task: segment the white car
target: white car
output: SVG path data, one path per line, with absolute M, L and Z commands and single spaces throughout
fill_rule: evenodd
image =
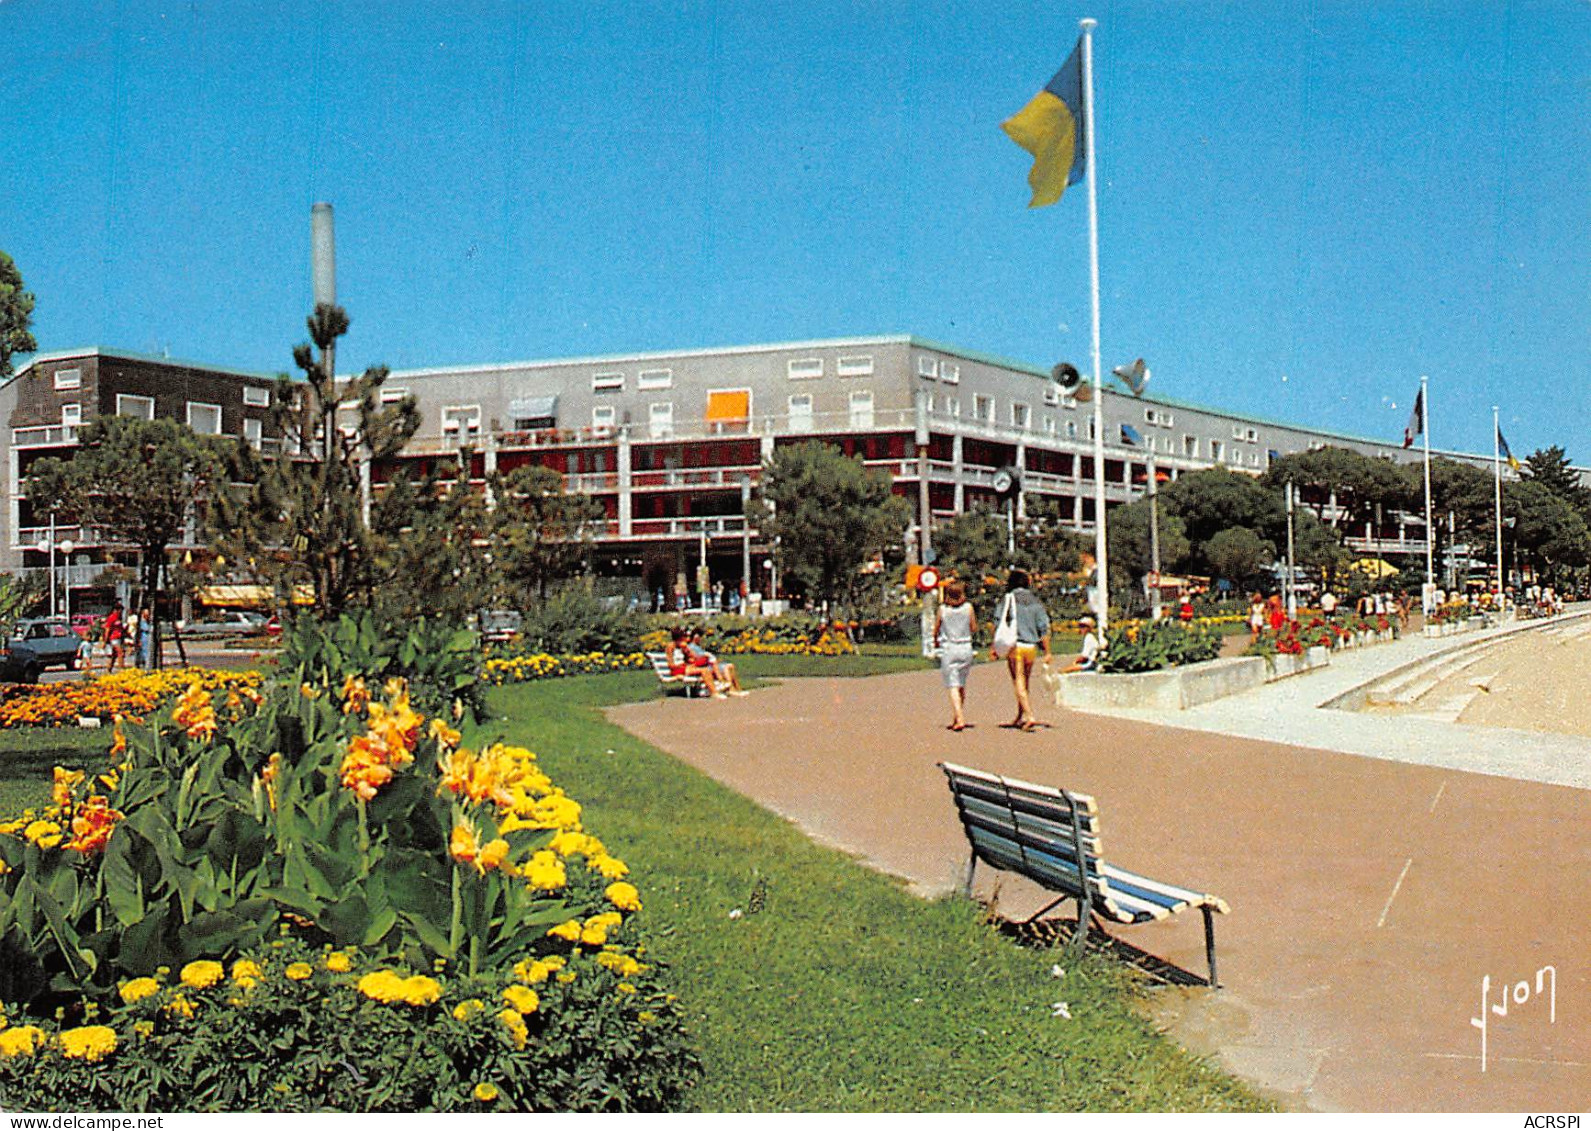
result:
M 191 638 L 212 637 L 239 637 L 265 634 L 267 630 L 267 618 L 261 613 L 243 610 L 234 610 L 223 613 L 215 620 L 195 621 L 179 624 L 179 630 L 183 636 Z

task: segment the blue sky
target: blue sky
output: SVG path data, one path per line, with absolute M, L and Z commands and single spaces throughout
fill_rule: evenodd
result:
M 1359 434 L 1400 436 L 1420 374 L 1431 375 L 1433 444 L 1489 452 L 1492 403 L 1516 453 L 1557 442 L 1591 463 L 1591 3 L 1101 3 L 1088 7 L 978 0 L 610 3 L 63 2 L 0 0 L 0 131 L 6 163 L 0 237 L 38 299 L 34 329 L 43 350 L 93 344 L 268 371 L 287 369 L 310 303 L 309 206 L 322 199 L 336 206 L 339 298 L 353 320 L 338 363 L 397 368 L 905 332 L 1035 364 L 1088 360 L 1087 214 L 1082 184 L 1050 209 L 1027 210 L 1027 156 L 998 129 L 1060 66 L 1086 14 L 1098 18 L 1095 51 L 1105 366 L 1144 355 L 1161 394 Z

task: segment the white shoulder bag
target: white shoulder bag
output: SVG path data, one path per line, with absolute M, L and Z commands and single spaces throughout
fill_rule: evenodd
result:
M 1018 636 L 1015 621 L 1015 610 L 1014 595 L 1007 593 L 993 638 L 993 651 L 996 656 L 1002 658 L 1010 654 L 1017 644 Z

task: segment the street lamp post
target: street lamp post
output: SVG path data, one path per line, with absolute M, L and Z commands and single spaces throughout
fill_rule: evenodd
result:
M 742 473 L 740 481 L 742 512 L 742 570 L 740 586 L 740 611 L 744 614 L 746 601 L 751 590 L 751 525 L 749 511 L 751 496 L 751 479 L 749 473 Z
M 1288 481 L 1285 488 L 1287 527 L 1287 580 L 1286 584 L 1287 602 L 1287 609 L 1289 620 L 1297 620 L 1296 576 L 1294 550 L 1294 506 L 1295 488 L 1292 482 Z

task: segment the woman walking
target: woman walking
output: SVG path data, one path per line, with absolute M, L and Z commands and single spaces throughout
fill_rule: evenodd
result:
M 964 713 L 967 680 L 973 661 L 973 636 L 977 628 L 976 617 L 972 605 L 967 602 L 964 583 L 952 580 L 944 586 L 943 603 L 936 616 L 934 630 L 934 645 L 939 654 L 943 682 L 947 689 L 952 711 L 952 720 L 947 729 L 958 732 L 967 729 Z
M 1028 587 L 1030 575 L 1023 569 L 1012 569 L 1008 575 L 1006 601 L 1010 604 L 1016 628 L 1016 644 L 1006 657 L 1017 703 L 1017 716 L 1009 726 L 1026 731 L 1049 725 L 1037 719 L 1033 712 L 1030 696 L 1031 674 L 1041 648 L 1047 665 L 1050 661 L 1050 623 L 1042 602 Z

